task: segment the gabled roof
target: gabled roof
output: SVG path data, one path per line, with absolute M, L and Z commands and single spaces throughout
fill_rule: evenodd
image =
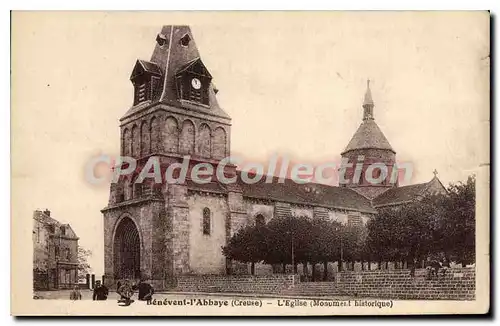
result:
M 420 183 L 422 184 L 417 184 L 399 187 L 392 188 L 386 191 L 374 199 L 373 202 L 374 207 L 377 207 L 389 205 L 400 204 L 414 200 L 417 197 L 423 195 L 424 191 L 427 186 L 427 183 Z
M 163 75 L 162 74 L 161 68 L 155 63 L 138 59 L 140 60 L 137 60 L 131 75 L 130 77 L 131 81 L 133 79 L 144 72 L 146 72 L 159 76 Z
M 376 208 L 386 206 L 403 204 L 417 199 L 422 196 L 436 192 L 446 192 L 446 188 L 445 188 L 437 177 L 434 177 L 431 181 L 424 183 L 417 184 L 393 188 L 390 189 L 380 195 L 373 200 L 373 206 Z
M 380 149 L 389 150 L 395 153 L 395 152 L 389 143 L 387 139 L 374 120 L 368 119 L 363 121 L 343 152 L 342 154 L 352 150 L 361 149 Z
M 176 73 L 177 75 L 187 71 L 211 78 L 213 78 L 212 77 L 208 70 L 199 57 L 189 62 L 182 68 Z
M 69 238 L 78 239 L 78 237 L 70 225 L 66 223 L 62 223 L 55 219 L 50 216 L 44 212 L 37 210 L 34 213 L 34 214 L 33 218 L 38 221 L 44 225 L 49 226 L 53 226 L 54 228 L 54 234 L 57 236 L 62 236 L 62 233 L 61 228 L 64 227 L 65 229 L 65 233 L 64 237 Z

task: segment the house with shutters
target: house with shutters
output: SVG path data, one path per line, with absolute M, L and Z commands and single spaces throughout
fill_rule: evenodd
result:
M 44 290 L 69 289 L 78 284 L 78 237 L 70 225 L 62 223 L 52 217 L 49 210 L 40 211 L 36 210 L 33 216 L 33 230 L 32 234 L 33 246 L 33 283 L 34 290 Z

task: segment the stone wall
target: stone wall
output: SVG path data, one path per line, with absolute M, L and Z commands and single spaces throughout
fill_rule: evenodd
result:
M 199 157 L 221 159 L 229 155 L 230 133 L 230 127 L 225 120 L 217 119 L 212 116 L 208 117 L 204 114 L 192 111 L 189 117 L 182 114 L 164 111 L 170 111 L 170 107 L 161 106 L 160 110 L 156 106 L 148 110 L 144 111 L 136 117 L 125 119 L 121 127 L 121 154 L 137 158 L 152 154 L 190 154 Z
M 441 275 L 435 276 L 430 280 L 426 280 L 426 269 L 417 269 L 415 272 L 415 277 L 410 277 L 410 270 L 384 270 L 353 272 L 342 272 L 337 274 L 334 282 L 322 282 L 325 288 L 331 287 L 335 287 L 338 292 L 343 295 L 362 297 L 402 299 L 432 299 L 455 300 L 474 300 L 475 296 L 475 268 L 455 268 L 447 270 L 444 276 Z M 322 289 L 316 289 L 318 292 Z
M 227 200 L 225 196 L 215 194 L 199 193 L 192 193 L 187 200 L 189 208 L 189 264 L 191 272 L 197 274 L 225 274 L 226 268 L 226 261 L 221 249 L 226 243 L 226 221 L 228 214 Z M 209 234 L 204 234 L 203 229 L 203 210 L 208 207 L 210 214 L 210 227 Z
M 173 291 L 190 292 L 212 292 L 276 294 L 290 296 L 321 297 L 381 298 L 400 300 L 475 300 L 475 270 L 471 268 L 455 268 L 447 271 L 444 277 L 440 275 L 428 281 L 425 276 L 427 270 L 421 269 L 415 271 L 415 277 L 410 277 L 410 270 L 385 270 L 354 272 L 345 272 L 337 273 L 334 282 L 300 282 L 299 275 L 287 274 L 278 274 L 262 276 L 240 275 L 231 275 L 179 276 L 177 286 Z
M 278 294 L 292 287 L 299 282 L 299 276 L 290 274 L 286 275 L 277 275 L 262 276 L 240 275 L 224 275 L 182 276 L 177 276 L 177 286 L 173 291 L 190 292 L 213 292 L 242 293 L 271 293 Z
M 166 224 L 165 204 L 162 199 L 139 199 L 120 204 L 103 210 L 104 220 L 104 261 L 106 285 L 111 287 L 114 286 L 115 280 L 114 256 L 113 256 L 115 233 L 119 223 L 126 218 L 131 219 L 136 226 L 139 236 L 141 242 L 140 255 L 141 275 L 148 280 L 157 279 L 164 279 L 163 271 L 167 267 L 162 263 L 165 261 L 164 234 L 157 234 L 163 230 L 159 227 Z M 153 269 L 153 260 L 155 266 Z

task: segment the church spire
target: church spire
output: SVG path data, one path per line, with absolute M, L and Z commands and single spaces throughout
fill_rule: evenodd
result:
M 370 81 L 368 78 L 367 83 L 367 88 L 365 93 L 363 105 L 364 111 L 363 116 L 363 120 L 374 120 L 373 110 L 374 106 L 374 101 L 373 103 L 370 87 Z

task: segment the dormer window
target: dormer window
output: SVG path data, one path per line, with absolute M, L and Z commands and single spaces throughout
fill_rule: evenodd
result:
M 162 47 L 167 43 L 167 37 L 163 34 L 161 33 L 157 35 L 156 40 L 159 46 Z
M 209 105 L 209 90 L 212 77 L 200 59 L 198 58 L 190 62 L 176 73 L 176 77 L 177 91 L 179 99 L 201 104 L 205 105 Z
M 189 35 L 190 34 L 186 34 L 180 39 L 179 44 L 180 42 L 181 46 L 187 47 L 188 46 L 190 41 L 191 41 L 191 39 Z
M 137 105 L 144 102 L 158 99 L 161 92 L 162 84 L 162 73 L 160 67 L 156 63 L 140 60 L 138 60 L 134 68 L 130 79 L 134 86 L 134 101 L 133 105 Z

